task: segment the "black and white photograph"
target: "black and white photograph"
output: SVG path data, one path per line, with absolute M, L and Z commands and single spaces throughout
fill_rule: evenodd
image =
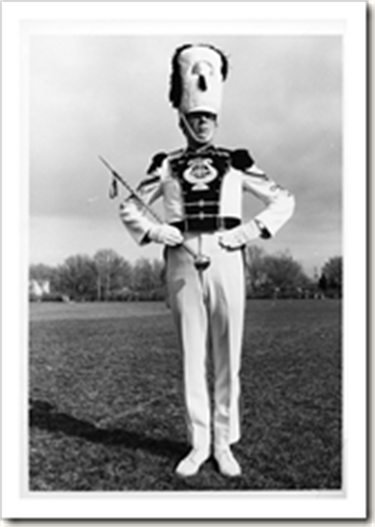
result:
M 36 517 L 44 505 L 56 504 L 57 517 L 153 517 L 221 518 L 346 516 L 339 503 L 351 496 L 355 481 L 359 507 L 365 515 L 364 434 L 365 398 L 364 233 L 353 243 L 345 232 L 354 215 L 360 232 L 364 215 L 365 157 L 362 148 L 352 156 L 346 128 L 351 116 L 346 104 L 355 100 L 348 85 L 348 12 L 344 11 L 327 17 L 293 18 L 277 17 L 243 20 L 202 22 L 141 22 L 104 16 L 102 20 L 37 18 L 20 20 L 20 177 L 14 191 L 21 196 L 21 250 L 23 351 L 17 354 L 20 411 L 18 465 L 22 498 L 33 503 L 25 514 Z M 353 414 L 357 416 L 358 473 L 349 484 L 351 433 L 356 434 Z M 350 310 L 358 313 L 357 341 L 347 329 L 349 299 L 355 280 L 358 286 Z M 206 499 L 210 505 L 205 509 L 189 509 L 189 499 Z M 356 176 L 359 202 L 345 183 Z M 75 500 L 75 513 L 64 509 L 64 498 Z M 358 382 L 357 403 L 345 394 Z M 364 9 L 357 10 L 358 27 L 365 27 Z M 357 375 L 347 356 L 357 353 Z M 358 117 L 364 117 L 363 100 L 358 99 Z M 297 512 L 293 500 L 308 504 Z M 172 514 L 164 498 L 176 503 Z M 241 500 L 240 509 L 225 500 Z M 136 498 L 151 499 L 149 508 Z M 108 503 L 98 514 L 101 498 Z

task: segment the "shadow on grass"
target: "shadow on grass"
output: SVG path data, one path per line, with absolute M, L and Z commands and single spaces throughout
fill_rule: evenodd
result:
M 171 453 L 177 456 L 181 456 L 185 454 L 188 448 L 186 443 L 175 441 L 165 438 L 156 439 L 145 435 L 141 432 L 133 431 L 127 431 L 123 429 L 105 429 L 99 428 L 89 422 L 78 419 L 67 414 L 58 412 L 53 405 L 45 401 L 35 400 L 31 399 L 29 402 L 29 426 L 34 427 L 51 432 L 61 432 L 69 436 L 78 437 L 94 443 L 100 443 L 111 446 L 122 446 L 126 448 L 146 450 L 155 455 L 170 457 Z

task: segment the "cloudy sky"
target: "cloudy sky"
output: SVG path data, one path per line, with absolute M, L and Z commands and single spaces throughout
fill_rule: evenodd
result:
M 310 274 L 319 269 L 329 257 L 342 253 L 342 42 L 339 36 L 313 35 L 200 36 L 178 35 L 161 36 L 97 35 L 50 35 L 33 35 L 29 40 L 28 63 L 30 238 L 30 263 L 60 264 L 68 256 L 79 253 L 93 255 L 99 248 L 112 248 L 131 262 L 141 257 L 160 258 L 161 246 L 137 247 L 120 222 L 118 215 L 119 200 L 109 200 L 108 195 L 110 177 L 97 157 L 102 154 L 134 187 L 143 176 L 153 154 L 159 151 L 170 151 L 183 145 L 183 139 L 177 127 L 176 115 L 168 101 L 170 59 L 176 47 L 185 42 L 209 42 L 221 48 L 229 56 L 230 72 L 225 87 L 223 107 L 216 144 L 248 148 L 259 166 L 271 177 L 294 193 L 297 203 L 295 215 L 273 240 L 261 243 L 267 252 L 289 251 Z M 250 218 L 262 205 L 247 196 L 244 202 L 245 218 Z

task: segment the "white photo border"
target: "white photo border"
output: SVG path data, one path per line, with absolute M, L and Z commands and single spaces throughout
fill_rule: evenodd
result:
M 133 3 L 97 2 L 79 3 L 49 2 L 11 3 L 3 3 L 3 300 L 2 411 L 3 423 L 2 478 L 3 518 L 16 519 L 51 518 L 114 519 L 311 519 L 366 518 L 366 353 L 366 104 L 366 4 L 362 2 L 273 2 Z M 84 492 L 75 493 L 27 492 L 25 480 L 27 473 L 27 368 L 28 324 L 27 312 L 28 232 L 27 121 L 22 64 L 28 58 L 24 40 L 30 32 L 68 32 L 107 34 L 111 32 L 129 34 L 178 34 L 182 29 L 185 33 L 258 34 L 306 33 L 342 34 L 344 43 L 344 263 L 344 433 L 343 438 L 344 460 L 344 488 L 342 492 L 243 492 L 220 493 L 206 492 L 202 493 L 116 492 L 112 493 Z

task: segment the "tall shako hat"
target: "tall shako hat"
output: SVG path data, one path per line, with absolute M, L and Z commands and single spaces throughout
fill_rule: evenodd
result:
M 183 114 L 187 114 L 191 112 L 204 111 L 218 115 L 221 107 L 223 82 L 225 81 L 228 71 L 228 62 L 226 57 L 223 52 L 213 46 L 206 44 L 200 44 L 196 45 L 186 44 L 177 49 L 172 59 L 172 68 L 169 98 L 173 107 L 179 110 Z

